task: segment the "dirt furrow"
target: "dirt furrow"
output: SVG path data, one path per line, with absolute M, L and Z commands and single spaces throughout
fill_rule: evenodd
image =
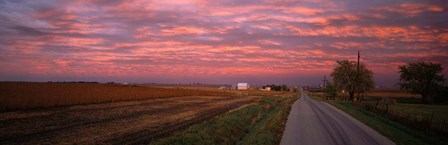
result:
M 170 132 L 217 115 L 229 110 L 253 101 L 255 97 L 221 97 L 199 96 L 190 96 L 192 97 L 172 98 L 160 98 L 152 100 L 147 100 L 128 102 L 120 102 L 116 104 L 107 103 L 102 106 L 100 104 L 81 106 L 74 106 L 69 109 L 65 108 L 56 108 L 47 113 L 39 112 L 43 115 L 36 115 L 35 112 L 30 111 L 30 116 L 26 118 L 26 112 L 22 112 L 23 116 L 19 118 L 0 118 L 0 139 L 0 144 L 54 144 L 75 143 L 79 144 L 88 143 L 102 144 L 105 143 L 109 144 L 114 143 L 120 144 L 145 143 L 156 137 L 167 134 Z M 6 114 L 0 114 L 0 117 L 9 116 Z

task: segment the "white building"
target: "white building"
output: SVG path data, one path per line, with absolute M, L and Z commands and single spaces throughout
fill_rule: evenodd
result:
M 271 91 L 271 87 L 265 87 L 266 88 L 260 90 L 264 91 Z
M 247 90 L 249 87 L 250 86 L 246 83 L 238 83 L 237 85 L 237 89 L 240 90 Z

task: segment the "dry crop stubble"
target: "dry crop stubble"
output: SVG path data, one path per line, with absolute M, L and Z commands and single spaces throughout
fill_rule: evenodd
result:
M 138 100 L 154 98 L 189 96 L 196 96 L 200 95 L 205 96 L 229 96 L 230 94 L 225 92 L 205 90 L 182 89 L 176 88 L 163 88 L 127 85 L 86 83 L 39 83 L 17 82 L 0 82 L 0 111 L 17 110 L 26 109 L 41 108 L 85 104 L 102 103 L 120 101 Z

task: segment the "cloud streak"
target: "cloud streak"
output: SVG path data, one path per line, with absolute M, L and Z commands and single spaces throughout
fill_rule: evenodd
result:
M 111 1 L 95 0 L 61 1 L 27 1 L 5 0 L 0 3 L 0 67 L 5 68 L 0 70 L 0 79 L 5 80 L 81 79 L 96 78 L 101 80 L 120 79 L 124 81 L 156 82 L 201 81 L 205 83 L 233 83 L 245 78 L 256 83 L 267 83 L 302 78 L 302 80 L 291 81 L 286 83 L 304 84 L 316 82 L 318 76 L 328 75 L 338 60 L 344 59 L 355 60 L 357 49 L 362 51 L 362 60 L 377 74 L 391 74 L 390 80 L 397 79 L 397 65 L 418 61 L 428 61 L 442 63 L 444 68 L 448 68 L 448 29 L 447 10 L 448 4 L 444 1 L 416 1 L 399 3 L 388 1 L 361 2 L 348 0 L 342 1 L 318 0 L 295 1 L 271 0 L 249 1 L 224 0 L 220 1 L 190 0 L 169 1 L 143 0 L 115 0 Z M 378 82 L 387 85 L 391 82 Z M 448 70 L 443 73 L 448 76 Z

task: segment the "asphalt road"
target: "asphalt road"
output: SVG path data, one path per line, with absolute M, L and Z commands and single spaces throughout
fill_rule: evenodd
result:
M 310 98 L 303 92 L 301 98 L 295 102 L 289 115 L 284 133 L 280 144 L 283 145 L 389 145 L 396 144 L 391 141 L 377 132 L 345 113 L 332 106 L 327 103 L 314 100 Z

